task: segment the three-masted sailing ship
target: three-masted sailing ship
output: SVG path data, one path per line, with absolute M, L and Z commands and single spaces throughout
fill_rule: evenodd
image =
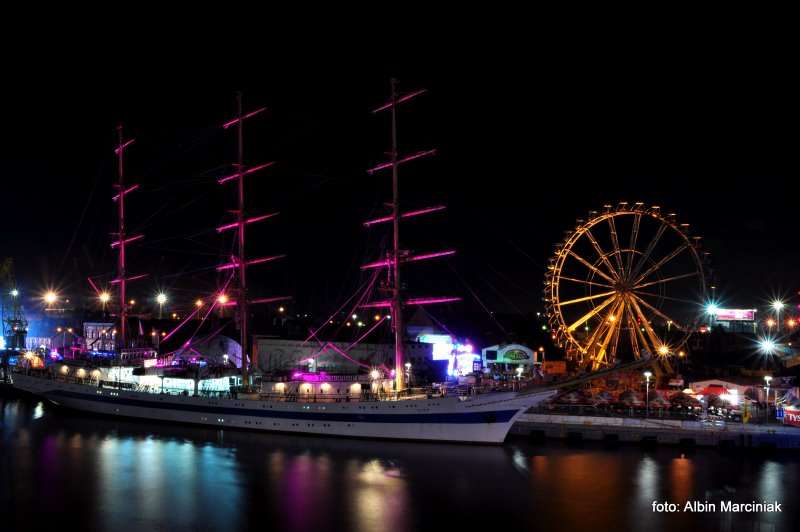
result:
M 480 443 L 500 443 L 504 440 L 516 419 L 525 411 L 555 394 L 551 388 L 534 388 L 520 392 L 492 392 L 463 396 L 421 391 L 410 392 L 405 379 L 403 308 L 456 301 L 453 296 L 405 298 L 401 286 L 401 265 L 452 255 L 452 250 L 413 255 L 400 248 L 400 225 L 403 219 L 439 211 L 443 205 L 403 212 L 399 202 L 399 168 L 405 163 L 435 154 L 435 149 L 400 156 L 397 146 L 397 113 L 399 105 L 426 91 L 420 90 L 401 95 L 392 79 L 390 100 L 372 112 L 388 111 L 391 115 L 391 148 L 388 160 L 369 170 L 371 175 L 385 170 L 391 172 L 392 198 L 389 215 L 366 222 L 366 226 L 392 224 L 392 248 L 383 259 L 364 265 L 361 269 L 386 272 L 383 290 L 388 299 L 362 302 L 362 308 L 389 309 L 395 349 L 393 393 L 324 398 L 310 401 L 275 393 L 252 379 L 252 371 L 258 368 L 252 356 L 247 305 L 279 301 L 287 297 L 250 298 L 247 286 L 248 267 L 278 259 L 284 256 L 247 258 L 245 242 L 246 226 L 267 219 L 272 215 L 248 216 L 245 206 L 245 178 L 252 173 L 268 168 L 272 163 L 244 166 L 243 131 L 245 121 L 261 113 L 263 108 L 245 112 L 239 94 L 236 116 L 223 125 L 224 129 L 237 128 L 238 154 L 233 173 L 217 180 L 222 185 L 232 181 L 237 187 L 238 202 L 235 221 L 217 228 L 219 232 L 236 231 L 236 252 L 216 270 L 231 273 L 227 285 L 236 298 L 229 302 L 237 309 L 241 347 L 241 384 L 229 397 L 211 396 L 201 393 L 170 394 L 134 389 L 106 381 L 90 381 L 66 378 L 58 372 L 29 370 L 13 373 L 15 388 L 43 397 L 56 404 L 73 409 L 114 416 L 221 427 L 333 436 Z M 125 196 L 137 188 L 124 181 L 123 154 L 132 141 L 125 141 L 120 130 L 119 142 L 115 150 L 118 157 L 118 181 L 115 186 L 119 229 L 112 246 L 118 250 L 118 275 L 114 282 L 118 286 L 120 333 L 117 338 L 120 359 L 126 345 L 126 285 L 140 276 L 128 276 L 125 260 L 126 246 L 140 239 L 142 235 L 127 235 L 125 225 Z M 209 314 L 215 305 L 229 303 L 215 300 L 205 315 Z

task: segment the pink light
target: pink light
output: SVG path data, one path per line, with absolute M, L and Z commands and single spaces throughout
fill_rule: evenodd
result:
M 461 301 L 461 297 L 431 297 L 427 298 L 416 298 L 407 300 L 406 303 L 408 305 L 419 305 L 436 304 L 454 302 Z
M 133 276 L 132 276 L 125 279 L 127 283 L 128 282 L 138 280 L 146 277 L 150 274 L 141 274 Z M 109 283 L 112 284 L 118 284 L 120 283 L 120 279 L 114 279 Z
M 139 188 L 140 184 L 136 184 L 129 187 L 122 192 L 122 195 L 125 195 Z M 118 194 L 112 197 L 112 201 L 117 201 L 120 197 L 121 194 Z
M 222 184 L 228 181 L 244 176 L 248 175 L 255 172 L 271 166 L 275 164 L 273 160 L 273 162 L 266 163 L 248 169 L 243 172 L 238 172 L 218 179 L 218 183 Z
M 139 234 L 124 240 L 124 243 L 127 244 L 140 240 L 144 238 L 144 234 Z M 118 247 L 120 245 L 120 241 L 115 241 L 111 243 L 111 247 L 114 248 Z
M 191 313 L 171 331 L 160 340 L 162 341 L 167 341 L 171 336 L 199 313 L 201 307 L 198 307 Z M 185 347 L 187 347 L 190 343 L 188 340 Z
M 399 104 L 409 100 L 428 91 L 424 88 L 412 92 L 407 94 L 400 97 L 395 101 L 391 101 L 371 111 L 374 114 L 379 112 L 390 108 L 396 104 Z
M 222 127 L 227 130 L 230 126 L 234 125 L 243 120 L 253 117 L 262 112 L 266 111 L 267 107 L 263 107 L 258 109 L 257 109 L 246 114 L 240 118 L 238 117 L 231 120 L 223 124 Z
M 362 308 L 390 308 L 391 306 L 391 301 L 386 300 L 388 301 L 379 301 L 367 303 L 361 305 Z
M 445 250 L 447 251 L 433 252 L 409 257 L 404 261 L 408 262 L 412 262 L 425 260 L 442 257 L 451 256 L 456 254 L 456 250 Z
M 251 304 L 263 304 L 275 302 L 291 300 L 293 296 L 279 296 L 277 297 L 263 298 L 251 300 L 248 302 Z
M 403 219 L 435 212 L 441 211 L 446 209 L 446 206 L 441 205 L 435 206 L 407 212 L 400 215 L 401 219 Z M 364 225 L 368 227 L 376 224 L 389 222 L 393 219 L 392 215 L 379 218 L 364 222 Z
M 431 150 L 424 150 L 397 160 L 397 164 L 401 164 L 412 161 L 419 158 L 427 156 L 436 154 L 437 150 L 432 148 Z M 371 175 L 378 171 L 388 168 L 392 167 L 393 163 L 391 162 L 386 162 L 373 167 L 366 172 Z
M 287 257 L 284 253 L 283 255 L 279 255 L 254 259 L 247 261 L 246 265 L 248 266 L 270 262 L 281 259 Z M 233 261 L 216 267 L 216 271 L 222 271 L 239 267 L 239 262 Z
M 278 215 L 280 213 L 274 213 L 258 216 L 247 219 L 244 223 L 249 224 L 265 220 Z M 226 230 L 236 228 L 239 226 L 238 222 L 228 224 L 224 225 L 217 228 L 217 232 L 222 232 Z
M 114 153 L 118 155 L 120 152 L 135 142 L 135 139 L 130 139 L 116 148 L 115 147 Z
M 363 270 L 369 269 L 386 267 L 391 265 L 393 261 L 387 259 L 385 260 L 374 262 L 362 265 L 360 269 Z

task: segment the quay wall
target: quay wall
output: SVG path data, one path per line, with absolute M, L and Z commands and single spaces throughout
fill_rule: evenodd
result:
M 521 416 L 512 428 L 510 434 L 521 436 L 636 443 L 680 444 L 685 445 L 793 449 L 800 449 L 800 428 L 787 426 L 732 423 L 713 425 L 697 421 L 615 417 L 586 416 L 526 413 Z

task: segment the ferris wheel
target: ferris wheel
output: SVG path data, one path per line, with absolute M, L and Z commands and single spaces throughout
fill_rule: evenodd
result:
M 589 220 L 578 220 L 575 230 L 566 231 L 564 240 L 558 244 L 548 266 L 544 290 L 548 318 L 556 341 L 582 366 L 596 370 L 614 363 L 618 359 L 654 358 L 668 369 L 670 357 L 683 356 L 685 343 L 701 317 L 706 296 L 706 272 L 707 254 L 701 250 L 700 237 L 690 236 L 688 224 L 678 222 L 675 214 L 662 214 L 660 207 L 622 202 L 615 206 L 605 205 L 603 211 L 590 211 Z

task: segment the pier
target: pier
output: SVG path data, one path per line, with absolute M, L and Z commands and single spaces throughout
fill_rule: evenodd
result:
M 611 443 L 666 444 L 674 445 L 731 447 L 777 449 L 800 449 L 800 429 L 781 425 L 753 424 L 666 419 L 591 416 L 557 414 L 524 413 L 510 430 L 510 435 L 545 438 L 557 438 L 575 441 L 599 441 Z

